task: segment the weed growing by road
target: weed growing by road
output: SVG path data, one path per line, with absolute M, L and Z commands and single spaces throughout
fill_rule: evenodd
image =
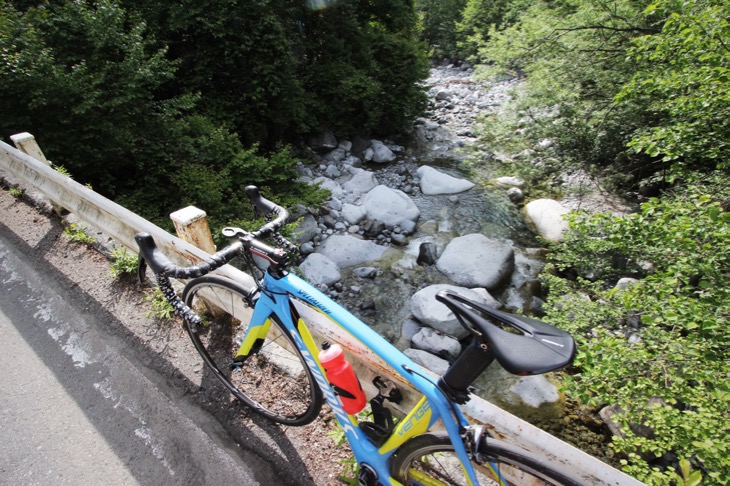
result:
M 132 275 L 136 273 L 138 265 L 138 259 L 135 254 L 128 252 L 126 248 L 114 248 L 111 255 L 112 257 L 111 266 L 112 274 L 117 278 L 129 275 Z
M 64 232 L 72 241 L 89 245 L 95 244 L 96 240 L 85 232 L 85 228 L 79 225 L 72 223 L 65 227 Z
M 153 290 L 146 291 L 145 300 L 150 306 L 150 309 L 147 313 L 147 317 L 162 320 L 167 320 L 171 319 L 174 313 L 174 309 L 167 301 L 161 291 L 157 287 Z

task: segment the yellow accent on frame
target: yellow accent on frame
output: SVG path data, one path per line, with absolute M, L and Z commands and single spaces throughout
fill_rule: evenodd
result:
M 396 449 L 410 438 L 423 433 L 427 431 L 431 420 L 432 410 L 425 396 L 424 396 L 405 418 L 397 424 L 394 432 L 386 442 L 378 451 L 382 454 L 389 452 Z
M 297 325 L 297 329 L 300 335 L 305 346 L 309 351 L 313 358 L 316 358 L 318 355 L 318 348 L 316 344 L 303 319 L 299 318 Z M 323 376 L 326 376 L 324 369 L 317 359 L 315 360 Z
M 260 339 L 265 339 L 272 323 L 270 319 L 267 319 L 264 324 L 254 329 L 250 329 L 240 347 L 235 357 L 246 357 L 250 352 L 254 344 Z M 250 332 L 255 330 L 258 332 Z

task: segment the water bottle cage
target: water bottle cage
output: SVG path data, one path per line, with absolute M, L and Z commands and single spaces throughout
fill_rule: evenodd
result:
M 385 400 L 395 403 L 400 403 L 403 397 L 400 391 L 393 382 L 387 382 L 377 375 L 373 380 L 373 384 L 378 388 L 379 392 L 370 402 L 373 418 L 373 422 L 365 422 L 360 424 L 361 428 L 372 442 L 379 446 L 390 436 L 395 428 L 392 412 L 384 406 Z
M 343 397 L 343 398 L 354 399 L 356 398 L 356 396 L 336 385 L 332 383 L 329 383 L 336 395 Z

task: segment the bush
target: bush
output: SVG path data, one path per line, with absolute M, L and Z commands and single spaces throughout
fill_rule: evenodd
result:
M 617 404 L 626 412 L 620 416 L 625 436 L 614 438 L 612 446 L 621 455 L 625 471 L 652 485 L 680 481 L 681 460 L 703 476 L 703 484 L 721 485 L 730 483 L 730 436 L 725 422 L 730 406 L 730 361 L 728 356 L 730 301 L 730 214 L 726 209 L 730 191 L 719 176 L 710 184 L 697 184 L 659 200 L 654 199 L 642 205 L 641 212 L 623 217 L 601 215 L 574 220 L 571 226 L 574 236 L 556 247 L 552 261 L 555 271 L 592 277 L 593 283 L 579 277 L 572 280 L 549 276 L 551 309 L 546 319 L 575 334 L 580 348 L 575 364 L 580 370 L 568 380 L 570 393 L 595 406 Z M 640 281 L 623 292 L 608 287 L 602 279 L 614 279 L 633 270 Z M 628 424 L 641 424 L 651 432 L 641 434 Z

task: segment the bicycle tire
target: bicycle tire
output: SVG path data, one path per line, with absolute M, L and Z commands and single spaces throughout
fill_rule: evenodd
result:
M 432 432 L 417 436 L 402 445 L 395 453 L 391 465 L 391 476 L 405 485 L 466 485 L 468 482 L 449 437 L 445 432 Z M 578 480 L 574 475 L 560 471 L 559 467 L 515 446 L 497 440 L 489 439 L 480 446 L 480 452 L 489 458 L 489 462 L 484 465 L 474 464 L 480 485 L 546 485 L 579 486 L 586 483 Z M 497 468 L 506 482 L 502 484 L 489 465 Z
M 239 348 L 242 336 L 247 330 L 252 311 L 248 304 L 247 289 L 228 279 L 215 276 L 205 276 L 192 280 L 184 287 L 182 300 L 202 317 L 202 324 L 195 330 L 185 321 L 185 328 L 204 362 L 225 387 L 238 399 L 260 414 L 278 423 L 289 425 L 305 425 L 312 422 L 317 417 L 322 405 L 322 393 L 317 384 L 301 353 L 294 343 L 289 333 L 276 315 L 272 315 L 268 333 L 261 346 L 242 363 L 234 363 L 233 359 Z

